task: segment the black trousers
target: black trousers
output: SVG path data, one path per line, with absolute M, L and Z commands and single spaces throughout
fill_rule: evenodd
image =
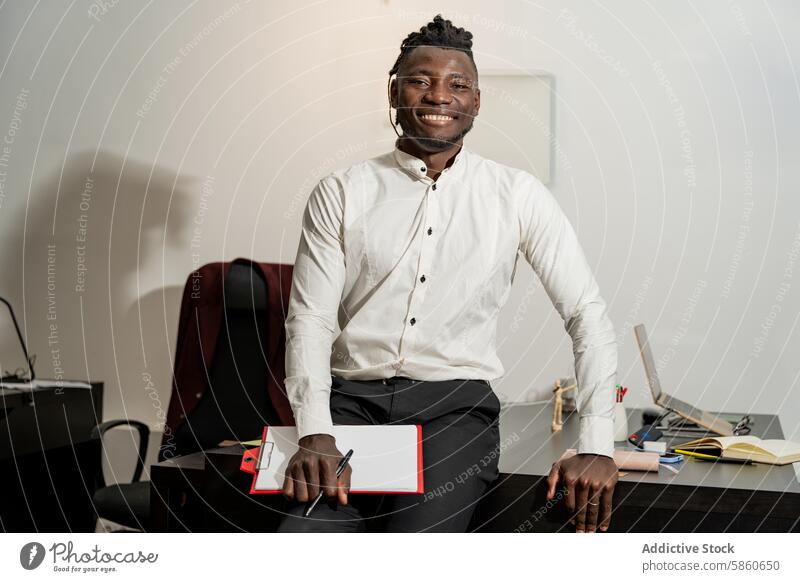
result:
M 487 381 L 479 380 L 420 381 L 399 377 L 383 380 L 357 381 L 343 379 L 333 376 L 330 405 L 333 424 L 421 424 L 423 439 L 423 474 L 425 494 L 349 494 L 347 506 L 322 499 L 307 519 L 301 516 L 308 504 L 285 500 L 284 513 L 278 532 L 353 532 L 378 531 L 401 532 L 466 532 L 477 502 L 498 475 L 500 402 Z

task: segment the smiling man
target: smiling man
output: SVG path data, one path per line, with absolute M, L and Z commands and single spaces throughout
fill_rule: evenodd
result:
M 390 72 L 389 100 L 402 131 L 391 152 L 328 175 L 312 191 L 304 213 L 287 318 L 286 388 L 297 424 L 300 449 L 290 461 L 283 489 L 288 504 L 279 531 L 466 531 L 477 502 L 498 475 L 500 403 L 489 383 L 505 373 L 496 351 L 497 316 L 508 298 L 519 254 L 533 267 L 572 339 L 578 385 L 577 403 L 581 426 L 577 455 L 554 465 L 549 478 L 549 498 L 562 485 L 578 531 L 606 530 L 618 471 L 613 460 L 613 408 L 617 358 L 615 335 L 597 286 L 572 227 L 549 191 L 532 174 L 488 160 L 464 147 L 463 141 L 480 110 L 480 93 L 470 33 L 439 16 L 403 41 L 398 59 Z M 349 496 L 351 470 L 336 479 L 335 470 L 341 456 L 332 433 L 334 424 L 422 424 L 425 494 Z M 322 490 L 326 499 L 308 519 L 301 516 L 306 504 Z M 334 339 L 337 316 L 342 332 Z

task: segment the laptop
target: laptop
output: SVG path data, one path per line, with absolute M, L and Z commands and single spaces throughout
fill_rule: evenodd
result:
M 21 348 L 28 366 L 27 372 L 23 369 L 10 374 L 3 374 L 2 363 L 0 361 L 0 389 L 13 389 L 19 391 L 28 391 L 51 388 L 73 388 L 92 389 L 92 384 L 82 381 L 71 381 L 59 379 L 37 379 L 33 366 L 36 356 L 30 356 L 11 304 L 0 296 L 0 302 L 6 305 L 10 313 Z
M 0 385 L 5 384 L 14 384 L 29 383 L 35 380 L 35 372 L 33 366 L 34 358 L 30 357 L 22 334 L 11 303 L 0 296 L 0 302 L 6 305 L 10 315 L 28 368 L 27 372 L 23 370 L 22 374 L 15 372 L 11 374 L 5 374 L 2 365 L 0 361 Z
M 649 386 L 655 403 L 660 406 L 698 425 L 723 436 L 730 436 L 734 434 L 731 424 L 715 415 L 697 408 L 690 404 L 666 393 L 662 390 L 647 336 L 644 324 L 638 324 L 634 329 Z

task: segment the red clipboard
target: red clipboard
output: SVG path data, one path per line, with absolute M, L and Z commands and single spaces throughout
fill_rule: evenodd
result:
M 273 494 L 282 493 L 282 489 L 256 489 L 256 483 L 258 476 L 257 468 L 267 437 L 269 427 L 265 425 L 262 435 L 262 446 L 249 449 L 244 452 L 242 458 L 240 465 L 240 469 L 245 472 L 254 475 L 251 483 L 250 494 Z M 421 425 L 416 425 L 417 433 L 417 489 L 414 491 L 391 491 L 369 490 L 360 490 L 351 488 L 350 493 L 381 494 L 419 494 L 424 493 L 423 464 L 422 431 Z

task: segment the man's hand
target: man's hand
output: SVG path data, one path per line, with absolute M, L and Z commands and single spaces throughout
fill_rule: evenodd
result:
M 298 441 L 299 448 L 289 462 L 283 488 L 283 495 L 289 500 L 295 499 L 300 502 L 306 502 L 315 499 L 321 488 L 325 497 L 330 498 L 338 495 L 339 504 L 346 505 L 352 470 L 349 463 L 337 480 L 336 471 L 339 462 L 343 456 L 336 446 L 334 436 L 325 434 L 306 435 Z
M 548 501 L 554 497 L 558 483 L 561 482 L 566 489 L 565 503 L 567 508 L 573 515 L 572 521 L 575 525 L 578 533 L 599 531 L 607 531 L 610 524 L 613 492 L 618 479 L 618 469 L 613 459 L 604 455 L 588 454 L 578 454 L 571 457 L 554 463 L 548 477 Z

